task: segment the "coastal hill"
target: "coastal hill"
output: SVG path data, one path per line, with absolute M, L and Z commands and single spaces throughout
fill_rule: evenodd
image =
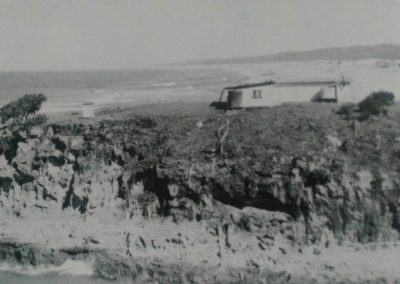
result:
M 324 60 L 359 60 L 370 59 L 393 60 L 400 59 L 400 45 L 392 44 L 377 44 L 379 45 L 362 46 L 340 47 L 323 48 L 303 51 L 288 51 L 267 55 L 263 55 L 243 57 L 234 58 L 210 59 L 182 62 L 177 64 L 188 65 L 205 65 L 228 64 L 246 64 L 270 62 L 291 61 L 301 61 Z

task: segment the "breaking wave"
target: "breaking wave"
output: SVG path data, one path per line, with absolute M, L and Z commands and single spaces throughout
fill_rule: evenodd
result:
M 56 273 L 62 275 L 90 276 L 94 275 L 93 270 L 92 263 L 81 261 L 69 260 L 68 258 L 61 266 L 47 265 L 42 265 L 34 266 L 30 265 L 26 266 L 18 265 L 11 265 L 7 263 L 0 263 L 0 272 L 9 272 L 26 275 L 33 276 L 37 275 L 44 274 Z
M 177 83 L 172 81 L 172 82 L 159 83 L 153 84 L 151 85 L 154 87 L 172 87 L 177 85 Z

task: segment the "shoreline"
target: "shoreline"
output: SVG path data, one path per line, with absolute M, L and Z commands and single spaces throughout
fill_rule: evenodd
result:
M 75 241 L 68 246 L 56 244 L 56 239 L 44 239 L 41 244 L 35 244 L 38 240 L 32 242 L 7 240 L 0 238 L 0 272 L 5 272 L 6 264 L 13 272 L 36 276 L 48 273 L 69 274 L 69 269 L 80 266 L 80 271 L 76 275 L 86 276 L 115 281 L 135 280 L 139 283 L 148 283 L 152 281 L 162 281 L 162 283 L 175 283 L 179 280 L 185 283 L 230 283 L 234 282 L 257 283 L 262 279 L 268 279 L 274 283 L 286 283 L 290 278 L 290 283 L 333 283 L 341 282 L 352 283 L 362 283 L 368 280 L 372 283 L 381 283 L 382 279 L 390 282 L 400 279 L 400 273 L 396 266 L 400 258 L 400 242 L 388 242 L 364 244 L 331 245 L 328 249 L 319 244 L 299 247 L 277 242 L 262 252 L 250 248 L 246 254 L 226 250 L 222 259 L 217 258 L 218 238 L 196 228 L 190 236 L 190 240 L 196 233 L 207 237 L 208 243 L 214 243 L 215 262 L 209 252 L 204 251 L 208 256 L 207 261 L 193 262 L 192 255 L 199 256 L 199 250 L 194 247 L 182 247 L 175 252 L 164 254 L 152 248 L 131 248 L 131 255 L 127 255 L 122 247 L 113 249 L 105 245 L 101 235 L 97 236 L 96 243 L 90 242 L 84 245 L 77 235 Z M 152 226 L 162 229 L 172 226 L 179 228 L 165 219 L 162 223 L 150 221 L 141 224 L 145 226 Z M 183 223 L 180 230 L 173 229 L 175 236 L 182 234 L 182 242 L 189 235 L 182 230 L 182 226 L 194 228 L 199 225 Z M 114 226 L 121 227 L 131 224 L 132 228 L 141 228 L 131 221 L 127 222 L 122 221 Z M 50 223 L 35 230 L 50 229 L 55 224 Z M 118 238 L 124 239 L 127 234 L 115 234 L 114 244 Z M 91 219 L 81 222 L 90 228 Z M 157 238 L 157 232 L 153 230 L 152 237 Z M 143 236 L 147 243 L 150 238 Z M 62 233 L 57 239 L 64 238 Z M 136 234 L 134 229 L 130 234 Z M 238 233 L 233 233 L 233 238 Z

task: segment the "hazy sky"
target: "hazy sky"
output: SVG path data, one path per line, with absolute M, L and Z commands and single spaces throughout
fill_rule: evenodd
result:
M 137 66 L 196 59 L 268 54 L 281 51 L 336 46 L 365 45 L 380 43 L 400 43 L 400 0 L 225 0 L 85 0 L 0 0 L 0 70 L 49 70 L 72 69 L 108 69 L 133 68 Z

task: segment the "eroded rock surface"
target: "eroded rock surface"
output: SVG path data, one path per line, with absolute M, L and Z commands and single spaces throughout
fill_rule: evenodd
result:
M 262 252 L 271 250 L 278 241 L 293 246 L 345 244 L 398 240 L 400 227 L 398 145 L 400 115 L 396 112 L 389 118 L 378 118 L 361 123 L 356 137 L 347 122 L 332 112 L 329 106 L 284 106 L 271 109 L 253 111 L 228 117 L 231 121 L 223 153 L 218 153 L 218 141 L 215 131 L 225 123 L 225 118 L 218 115 L 202 118 L 202 128 L 196 127 L 199 117 L 186 116 L 150 117 L 140 116 L 118 121 L 104 121 L 96 124 L 52 125 L 30 137 L 4 140 L 0 157 L 0 213 L 3 218 L 31 219 L 49 215 L 64 218 L 111 220 L 116 223 L 132 220 L 132 226 L 163 220 L 168 224 L 192 224 L 206 229 L 215 241 L 215 254 L 219 262 L 227 251 L 234 254 L 242 249 L 235 239 L 241 234 L 254 237 L 253 241 L 247 240 L 247 245 Z M 164 244 L 139 236 L 134 237 L 125 230 L 121 248 L 133 255 L 129 248 L 136 247 L 145 251 L 161 249 L 165 246 L 188 246 L 196 240 L 192 235 L 186 240 L 172 238 Z M 248 262 L 247 266 L 257 267 L 257 262 Z M 280 253 L 285 254 L 287 249 L 281 248 Z

